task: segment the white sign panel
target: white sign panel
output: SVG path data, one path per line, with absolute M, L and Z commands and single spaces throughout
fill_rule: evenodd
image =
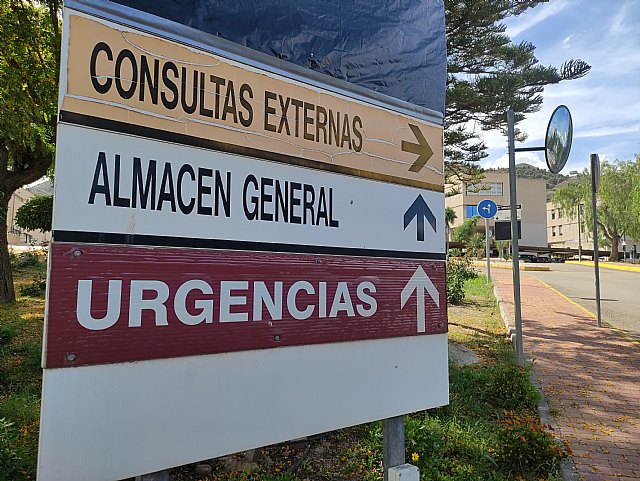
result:
M 497 212 L 494 218 L 494 220 L 498 222 L 507 221 L 511 221 L 511 213 L 510 206 L 498 206 Z M 517 220 L 521 220 L 522 213 L 521 206 L 517 204 Z
M 119 364 L 49 370 L 45 371 L 38 479 L 49 481 L 112 481 L 243 450 L 366 422 L 379 417 L 390 417 L 448 403 L 448 377 L 447 334 L 309 346 Z M 286 389 L 295 383 L 295 389 Z
M 444 230 L 441 224 L 444 217 L 442 193 L 248 158 L 230 154 L 62 124 L 59 130 L 58 154 L 64 161 L 57 166 L 56 176 L 54 230 L 58 241 L 65 235 L 75 241 L 83 239 L 77 233 L 96 233 L 156 236 L 269 243 L 417 253 L 444 253 Z

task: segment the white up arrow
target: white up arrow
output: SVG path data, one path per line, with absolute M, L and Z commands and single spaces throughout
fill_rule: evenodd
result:
M 425 290 L 430 296 L 439 308 L 439 292 L 431 280 L 420 265 L 407 284 L 403 289 L 401 293 L 401 310 L 415 290 L 417 297 L 417 328 L 418 332 L 425 332 L 426 328 L 425 321 L 426 321 L 425 304 Z

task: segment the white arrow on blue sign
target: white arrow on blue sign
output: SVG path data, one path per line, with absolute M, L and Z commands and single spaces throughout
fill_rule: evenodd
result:
M 493 200 L 486 199 L 479 202 L 477 206 L 478 214 L 482 217 L 487 219 L 491 218 L 495 216 L 497 212 L 497 205 Z

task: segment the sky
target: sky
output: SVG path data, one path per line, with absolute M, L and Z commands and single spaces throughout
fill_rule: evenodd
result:
M 589 155 L 594 152 L 607 161 L 632 160 L 640 153 L 640 29 L 640 0 L 551 0 L 532 9 L 521 15 L 506 20 L 507 33 L 516 44 L 526 40 L 536 46 L 535 54 L 540 64 L 560 67 L 565 60 L 581 59 L 593 67 L 585 77 L 545 87 L 543 95 L 544 101 L 540 111 L 529 115 L 517 126 L 529 135 L 525 143 L 516 143 L 516 148 L 544 146 L 544 136 L 549 119 L 555 107 L 563 103 L 571 112 L 574 131 L 573 143 L 567 164 L 561 172 L 568 175 L 571 170 L 581 171 L 589 166 Z M 490 155 L 480 164 L 484 167 L 507 167 L 506 137 L 500 132 L 492 131 L 482 133 Z M 516 153 L 516 163 L 526 162 L 541 168 L 547 169 L 543 152 Z

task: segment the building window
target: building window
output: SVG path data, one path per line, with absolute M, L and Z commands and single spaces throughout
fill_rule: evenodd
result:
M 552 226 L 552 237 L 555 237 L 556 235 L 556 227 L 554 226 Z
M 471 196 L 503 196 L 503 183 L 499 182 L 485 182 L 487 183 L 470 184 L 466 184 L 466 195 Z
M 562 236 L 563 234 L 563 227 L 564 226 L 560 225 L 558 227 L 558 232 L 559 236 Z
M 552 209 L 551 212 L 551 219 L 554 220 L 556 218 L 555 209 Z
M 477 205 L 467 205 L 465 211 L 465 218 L 470 218 L 474 217 L 478 215 Z

